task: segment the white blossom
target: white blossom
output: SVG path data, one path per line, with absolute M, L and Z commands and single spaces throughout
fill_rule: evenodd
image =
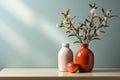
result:
M 67 15 L 67 18 L 70 18 L 70 15 Z
M 97 30 L 96 33 L 99 34 L 100 34 L 100 30 Z
M 94 13 L 94 16 L 98 16 L 98 14 L 96 13 Z
M 71 22 L 74 26 L 75 22 L 75 21 L 71 21 Z
M 90 22 L 86 22 L 86 25 L 89 26 L 90 24 Z
M 63 24 L 66 24 L 67 23 L 66 20 L 63 20 Z
M 61 28 L 61 26 L 58 22 L 56 25 L 57 28 Z
M 67 31 L 72 32 L 72 30 L 71 29 L 67 29 Z
M 80 36 L 84 35 L 80 32 L 79 35 Z
M 83 25 L 82 27 L 85 28 L 87 27 Z
M 107 17 L 103 17 L 105 21 L 107 21 Z
M 106 25 L 105 20 L 104 22 L 103 20 L 102 25 Z
M 105 14 L 109 15 L 111 11 L 109 10 L 105 12 L 107 13 Z
M 91 14 L 95 13 L 95 8 L 92 8 L 90 11 Z

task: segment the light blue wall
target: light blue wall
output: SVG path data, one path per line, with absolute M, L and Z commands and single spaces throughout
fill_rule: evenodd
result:
M 112 9 L 114 14 L 116 14 L 120 16 L 120 0 L 0 0 L 0 68 L 7 67 L 57 67 L 57 57 L 58 51 L 61 47 L 61 43 L 65 42 L 69 42 L 74 53 L 80 48 L 80 44 L 74 44 L 72 43 L 74 39 L 68 38 L 65 33 L 65 29 L 58 29 L 55 27 L 56 23 L 60 22 L 62 16 L 60 13 L 65 11 L 67 9 L 71 9 L 71 15 L 75 15 L 79 17 L 76 19 L 81 22 L 84 20 L 89 13 L 89 8 L 88 4 L 91 3 L 95 2 L 99 5 L 97 6 L 103 7 L 106 9 Z M 90 44 L 90 49 L 94 52 L 95 58 L 95 67 L 120 67 L 120 18 L 117 18 L 110 21 L 110 27 L 106 30 L 106 34 L 101 35 L 102 40 L 100 41 L 95 41 Z

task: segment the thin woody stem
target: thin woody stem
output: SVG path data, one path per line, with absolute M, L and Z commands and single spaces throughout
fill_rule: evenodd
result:
M 71 21 L 69 18 L 70 22 L 71 27 L 70 25 L 70 27 L 74 28 L 72 30 L 74 34 L 80 41 L 80 43 L 83 43 L 78 34 L 77 33 L 76 31 L 75 33 L 76 29 L 75 30 L 74 26 Z
M 74 29 L 72 30 L 73 32 L 80 41 L 82 43 L 83 43 L 81 39 L 79 37 L 75 32 L 74 30 L 76 29 L 72 26 L 74 25 L 70 26 Z

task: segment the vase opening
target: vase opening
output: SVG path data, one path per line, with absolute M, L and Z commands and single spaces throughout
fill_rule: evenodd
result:
M 90 44 L 81 44 L 81 48 L 88 48 L 88 45 Z

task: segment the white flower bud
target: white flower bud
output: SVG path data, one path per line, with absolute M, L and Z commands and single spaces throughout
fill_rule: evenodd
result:
M 90 22 L 86 22 L 86 25 L 89 26 L 90 24 Z
M 63 24 L 66 24 L 66 20 L 63 20 Z
M 73 26 L 75 23 L 75 21 L 72 21 Z
M 67 29 L 67 31 L 72 32 L 72 30 L 71 29 Z
M 67 18 L 70 18 L 70 15 L 67 15 Z
M 106 14 L 109 15 L 110 14 L 110 10 L 106 11 Z
M 94 16 L 98 16 L 98 14 L 96 13 L 94 13 Z
M 57 28 L 61 28 L 61 26 L 58 22 L 56 25 Z
M 79 36 L 82 36 L 82 33 L 80 31 Z
M 97 30 L 96 33 L 99 34 L 100 34 L 100 30 Z
M 91 14 L 95 13 L 95 8 L 92 8 L 90 11 Z
M 106 25 L 105 20 L 104 22 L 103 20 L 102 25 Z
M 82 27 L 85 28 L 87 27 L 83 25 Z
M 107 17 L 103 17 L 105 21 L 107 21 Z

